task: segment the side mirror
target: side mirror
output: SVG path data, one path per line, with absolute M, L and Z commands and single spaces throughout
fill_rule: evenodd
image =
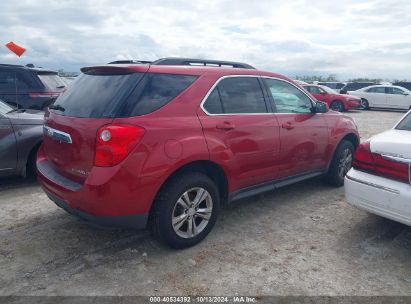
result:
M 320 90 L 320 94 L 325 95 L 326 93 L 327 92 L 321 91 Z
M 317 101 L 314 107 L 314 113 L 324 113 L 328 112 L 328 106 L 327 104 L 323 102 Z
M 403 94 L 404 96 L 408 96 L 409 94 L 405 92 Z

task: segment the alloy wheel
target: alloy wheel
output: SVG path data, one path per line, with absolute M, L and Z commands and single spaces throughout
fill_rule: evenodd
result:
M 192 238 L 198 235 L 205 229 L 209 222 L 213 211 L 213 201 L 209 192 L 201 187 L 196 187 L 188 190 L 181 195 L 175 204 L 172 214 L 172 225 L 174 230 L 177 235 L 183 238 Z
M 353 155 L 351 149 L 347 148 L 346 149 L 345 148 L 341 154 L 341 155 L 338 166 L 338 173 L 341 178 L 344 178 L 347 173 L 351 168 L 352 167 Z

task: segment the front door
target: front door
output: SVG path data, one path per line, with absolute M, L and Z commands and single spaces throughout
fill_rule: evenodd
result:
M 327 166 L 326 150 L 328 143 L 328 128 L 325 120 L 322 114 L 318 114 L 312 113 L 313 103 L 306 93 L 290 83 L 279 79 L 267 78 L 263 78 L 268 90 L 271 94 L 273 106 L 280 128 L 281 152 L 280 151 L 281 164 L 279 174 L 283 178 L 318 170 L 325 170 Z

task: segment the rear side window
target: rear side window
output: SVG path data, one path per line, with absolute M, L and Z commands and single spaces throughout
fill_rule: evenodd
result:
M 256 77 L 230 77 L 220 81 L 217 86 L 209 96 L 204 104 L 204 109 L 211 114 L 238 114 L 261 113 L 266 113 L 268 112 L 262 90 L 259 82 Z
M 102 117 L 114 117 L 116 108 L 123 103 L 143 76 L 143 73 L 133 73 L 131 74 L 115 74 L 103 75 L 99 74 L 95 75 L 81 74 L 73 86 L 69 86 L 65 92 L 57 98 L 55 105 L 61 106 L 62 110 L 51 110 L 63 115 L 77 117 L 101 118 Z
M 396 129 L 401 130 L 406 130 L 411 131 L 411 112 L 409 112 L 407 116 L 397 125 Z
M 176 97 L 191 85 L 197 78 L 197 76 L 166 74 L 146 73 L 140 82 L 127 99 L 124 104 L 122 104 L 117 112 L 116 116 L 123 117 L 135 116 L 147 114 L 153 112 L 166 104 Z
M 62 79 L 55 73 L 38 73 L 38 76 L 45 87 L 51 90 L 60 89 L 64 88 L 66 85 Z

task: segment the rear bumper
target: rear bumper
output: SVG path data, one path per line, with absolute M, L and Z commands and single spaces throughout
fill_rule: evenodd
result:
M 353 169 L 351 169 L 347 174 L 345 178 L 345 194 L 347 202 L 352 205 L 370 212 L 411 226 L 411 185 L 392 180 Z
M 146 227 L 148 219 L 148 214 L 143 214 L 124 216 L 96 216 L 70 207 L 68 203 L 49 192 L 43 188 L 43 189 L 49 198 L 51 200 L 59 207 L 63 209 L 67 212 L 81 219 L 96 225 L 108 227 L 118 227 L 136 229 L 143 229 Z
M 52 201 L 65 210 L 70 213 L 85 220 L 102 225 L 140 229 L 146 226 L 151 206 L 159 187 L 160 179 L 153 177 L 140 177 L 134 171 L 132 167 L 116 167 L 104 168 L 94 167 L 83 183 L 76 182 L 60 174 L 46 157 L 42 146 L 39 150 L 37 157 L 37 174 L 39 182 L 43 189 Z

